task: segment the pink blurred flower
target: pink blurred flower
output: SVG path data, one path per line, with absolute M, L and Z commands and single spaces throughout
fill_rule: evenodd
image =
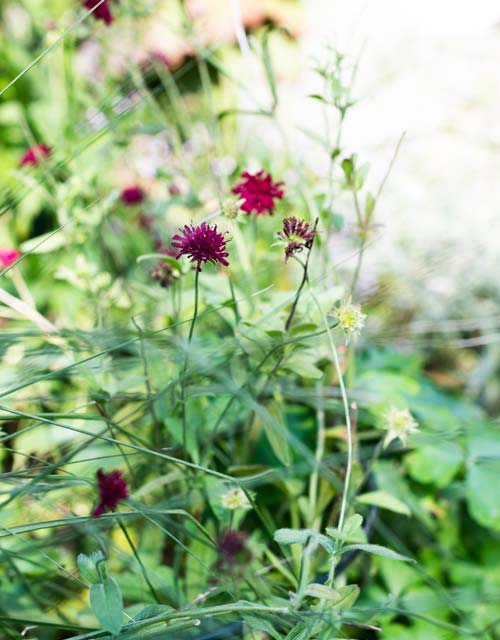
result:
M 233 194 L 239 195 L 244 200 L 240 208 L 248 214 L 254 212 L 258 215 L 268 213 L 272 216 L 275 206 L 274 199 L 282 199 L 284 195 L 284 191 L 280 188 L 283 182 L 272 183 L 271 175 L 262 170 L 255 174 L 251 174 L 245 171 L 241 176 L 242 180 L 232 190 Z
M 145 191 L 140 187 L 136 185 L 124 188 L 121 192 L 121 199 L 124 204 L 128 206 L 134 206 L 140 204 L 144 201 L 145 197 Z
M 104 0 L 95 10 L 92 15 L 97 19 L 103 20 L 108 26 L 112 24 L 114 20 L 111 11 L 109 4 L 109 0 Z M 84 0 L 83 6 L 90 11 L 99 4 L 99 0 Z
M 10 266 L 20 258 L 22 254 L 18 251 L 13 249 L 0 249 L 0 264 L 4 269 Z
M 91 514 L 95 517 L 100 517 L 104 512 L 115 509 L 119 501 L 126 499 L 129 495 L 127 484 L 123 478 L 121 470 L 114 470 L 109 473 L 105 473 L 101 468 L 97 472 L 97 477 L 99 493 L 99 503 Z
M 38 166 L 40 163 L 42 161 L 49 158 L 51 154 L 51 149 L 48 145 L 44 144 L 37 144 L 27 150 L 22 157 L 19 164 L 20 167 L 29 166 Z

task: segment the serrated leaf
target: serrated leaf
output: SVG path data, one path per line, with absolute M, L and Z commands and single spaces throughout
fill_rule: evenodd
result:
M 411 515 L 411 511 L 405 503 L 384 491 L 374 491 L 372 492 L 368 492 L 357 497 L 356 500 L 361 503 L 375 506 L 392 511 L 393 512 L 409 516 Z
M 114 578 L 109 577 L 101 583 L 91 585 L 90 590 L 90 604 L 95 615 L 104 629 L 114 634 L 118 634 L 123 626 L 123 603 L 120 589 Z
M 388 559 L 401 561 L 414 563 L 416 561 L 411 558 L 407 557 L 383 546 L 374 544 L 360 544 L 357 543 L 345 546 L 342 550 L 344 553 L 349 551 L 356 550 L 365 551 L 365 552 L 384 557 Z

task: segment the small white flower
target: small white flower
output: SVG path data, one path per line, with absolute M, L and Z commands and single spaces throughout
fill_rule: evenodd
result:
M 387 432 L 384 442 L 384 447 L 387 447 L 390 442 L 396 439 L 400 440 L 405 447 L 408 439 L 410 435 L 419 431 L 419 426 L 407 408 L 402 409 L 392 406 L 383 414 L 384 423 L 383 427 Z
M 245 493 L 240 487 L 229 488 L 229 490 L 221 496 L 221 505 L 225 508 L 229 510 L 243 509 L 247 509 L 251 507 L 251 505 Z
M 340 326 L 344 332 L 346 339 L 346 343 L 348 343 L 350 339 L 359 335 L 365 324 L 366 314 L 362 313 L 360 305 L 352 304 L 349 300 L 334 311 L 333 315 L 338 321 Z

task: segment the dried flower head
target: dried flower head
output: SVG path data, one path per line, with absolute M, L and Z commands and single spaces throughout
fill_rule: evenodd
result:
M 382 415 L 384 422 L 382 426 L 387 432 L 384 442 L 384 447 L 387 447 L 390 442 L 396 439 L 400 440 L 405 447 L 408 439 L 410 435 L 419 431 L 419 426 L 407 408 L 402 409 L 392 406 Z
M 97 472 L 97 477 L 99 493 L 99 502 L 91 514 L 95 517 L 99 517 L 106 511 L 115 509 L 119 501 L 126 499 L 129 494 L 127 484 L 123 478 L 121 470 L 114 470 L 109 473 L 105 473 L 101 468 Z
M 311 226 L 310 223 L 292 216 L 284 219 L 282 231 L 277 232 L 278 237 L 286 243 L 285 252 L 285 261 L 296 254 L 300 252 L 305 248 L 309 249 L 312 245 L 317 230 Z
M 6 268 L 10 266 L 20 258 L 22 254 L 18 251 L 13 249 L 0 249 L 0 267 Z
M 236 219 L 236 218 L 241 210 L 242 201 L 231 198 L 227 198 L 222 205 L 222 214 L 231 219 Z
M 167 288 L 174 284 L 180 277 L 180 271 L 173 265 L 169 261 L 160 259 L 157 264 L 153 266 L 150 272 L 151 277 L 159 282 L 162 287 Z M 159 252 L 171 257 L 175 257 L 176 252 L 169 248 L 160 247 Z
M 347 344 L 351 338 L 359 335 L 365 324 L 366 314 L 362 313 L 360 305 L 353 304 L 349 301 L 342 305 L 333 312 L 333 316 L 338 320 L 339 325 L 344 332 L 346 339 Z
M 225 492 L 221 497 L 221 503 L 222 507 L 229 510 L 246 509 L 251 508 L 251 504 L 247 496 L 243 490 L 239 487 L 232 487 Z
M 19 164 L 20 167 L 29 166 L 37 166 L 43 161 L 49 158 L 51 154 L 51 149 L 48 145 L 44 144 L 37 144 L 27 150 L 22 157 Z
M 112 24 L 114 20 L 111 11 L 109 4 L 109 0 L 105 0 L 99 5 L 100 0 L 84 0 L 83 5 L 87 10 L 91 11 L 97 6 L 92 15 L 97 19 L 103 20 L 107 26 Z
M 273 183 L 271 175 L 262 170 L 255 174 L 245 172 L 241 174 L 242 180 L 233 188 L 232 193 L 240 196 L 244 200 L 240 208 L 248 214 L 254 212 L 259 215 L 268 213 L 273 215 L 275 207 L 274 199 L 282 199 L 284 195 L 284 191 L 279 187 L 284 183 L 280 182 Z
M 125 205 L 130 206 L 134 206 L 140 204 L 144 201 L 145 197 L 145 191 L 139 186 L 135 185 L 133 186 L 125 187 L 121 192 L 120 196 L 121 200 Z
M 172 239 L 172 247 L 178 249 L 176 259 L 185 254 L 190 260 L 196 264 L 197 271 L 201 271 L 201 264 L 208 262 L 219 263 L 224 266 L 228 266 L 226 246 L 227 240 L 224 234 L 217 231 L 217 225 L 212 226 L 204 222 L 199 225 L 185 225 L 181 231 L 182 235 L 175 235 Z

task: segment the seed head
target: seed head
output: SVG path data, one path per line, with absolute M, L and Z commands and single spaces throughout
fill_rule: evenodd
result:
M 392 440 L 399 439 L 405 447 L 408 439 L 410 435 L 419 431 L 419 426 L 407 408 L 402 409 L 392 406 L 383 414 L 384 423 L 383 427 L 387 432 L 384 442 L 384 447 L 387 447 Z

